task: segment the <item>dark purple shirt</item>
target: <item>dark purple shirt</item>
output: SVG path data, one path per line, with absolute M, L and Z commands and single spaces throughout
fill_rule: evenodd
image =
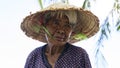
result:
M 55 68 L 92 68 L 91 65 L 88 55 L 86 51 L 80 47 L 74 46 L 68 43 L 65 45 L 65 47 L 63 51 L 57 60 L 55 64 Z M 24 68 L 52 68 L 50 64 L 49 64 L 45 54 L 45 49 L 47 45 L 44 45 L 44 46 L 36 48 L 36 49 L 32 51 L 28 57 Z

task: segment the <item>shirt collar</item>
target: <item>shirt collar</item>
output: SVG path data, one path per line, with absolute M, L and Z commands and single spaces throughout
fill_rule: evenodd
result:
M 45 54 L 46 46 L 49 44 L 47 44 L 43 46 L 42 49 L 42 56 L 43 62 L 47 68 L 52 68 L 52 67 L 48 62 L 47 58 Z M 70 46 L 70 45 L 71 44 L 67 43 L 66 42 L 65 47 L 61 54 L 58 58 L 57 61 L 63 56 Z

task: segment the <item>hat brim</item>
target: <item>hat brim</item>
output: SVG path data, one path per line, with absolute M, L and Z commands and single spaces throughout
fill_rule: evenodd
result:
M 98 32 L 99 28 L 99 21 L 98 17 L 97 17 L 92 13 L 90 11 L 84 10 L 81 8 L 77 8 L 77 7 L 65 4 L 59 5 L 57 3 L 57 7 L 54 3 L 54 5 L 52 5 L 40 11 L 30 15 L 26 17 L 22 23 L 21 24 L 21 29 L 25 32 L 27 36 L 32 37 L 34 39 L 38 40 L 42 42 L 47 43 L 44 32 L 44 30 L 39 27 L 40 26 L 43 26 L 42 21 L 44 20 L 39 20 L 45 18 L 43 17 L 46 13 L 51 12 L 63 11 L 66 12 L 75 11 L 77 14 L 77 19 L 75 27 L 73 30 L 73 31 L 69 40 L 70 43 L 74 43 L 79 41 L 84 39 L 82 38 L 78 39 L 74 38 L 75 36 L 79 34 L 83 34 L 88 38 L 94 35 Z M 41 29 L 42 30 L 37 29 L 36 26 L 37 27 Z M 36 25 L 40 25 L 38 26 Z M 35 25 L 36 27 L 34 27 Z

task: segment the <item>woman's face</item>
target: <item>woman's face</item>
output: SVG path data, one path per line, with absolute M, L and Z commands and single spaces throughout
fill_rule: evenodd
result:
M 46 32 L 46 36 L 48 43 L 55 45 L 53 44 L 55 44 L 59 45 L 57 44 L 64 44 L 68 41 L 70 36 L 72 32 L 72 27 L 69 22 L 68 18 L 65 16 L 63 16 L 59 18 L 55 17 L 51 18 L 46 24 L 46 28 L 51 35 L 49 36 Z

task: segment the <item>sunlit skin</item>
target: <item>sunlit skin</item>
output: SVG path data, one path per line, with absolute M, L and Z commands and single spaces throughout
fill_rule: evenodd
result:
M 46 28 L 49 32 L 51 35 L 50 37 L 47 33 L 45 34 L 48 44 L 48 45 L 46 49 L 46 55 L 49 62 L 52 66 L 54 68 L 55 63 L 59 56 L 63 50 L 64 49 L 64 45 L 69 41 L 70 36 L 72 32 L 72 28 L 67 17 L 65 16 L 60 17 L 62 18 L 53 18 L 49 20 L 46 24 Z

